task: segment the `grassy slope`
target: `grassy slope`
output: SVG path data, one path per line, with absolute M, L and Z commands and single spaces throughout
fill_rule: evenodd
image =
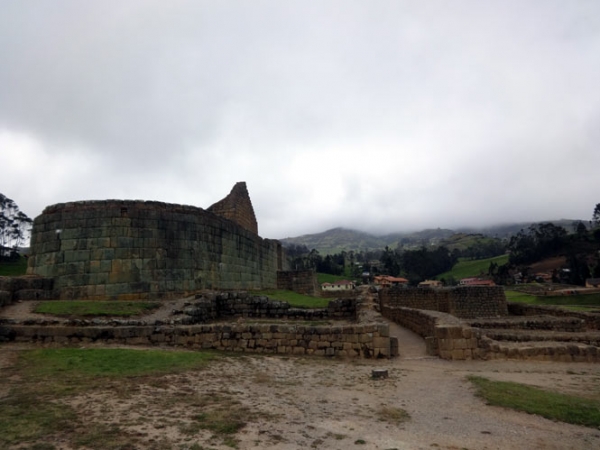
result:
M 326 308 L 328 305 L 330 300 L 325 298 L 319 298 L 301 294 L 292 291 L 280 290 L 265 290 L 254 292 L 255 294 L 268 296 L 272 300 L 278 300 L 288 302 L 292 307 L 303 308 Z
M 484 399 L 491 405 L 500 406 L 526 412 L 530 414 L 536 414 L 549 419 L 596 428 L 600 426 L 600 401 L 592 400 L 553 392 L 517 383 L 492 381 L 481 377 L 472 376 L 468 379 L 475 384 L 478 390 L 477 394 Z
M 321 273 L 317 273 L 317 281 L 319 285 L 326 282 L 331 283 L 335 282 L 336 281 L 347 280 L 351 280 L 352 278 L 348 276 L 342 275 L 339 276 Z
M 508 262 L 508 255 L 502 255 L 496 257 L 478 260 L 462 260 L 457 263 L 452 270 L 443 273 L 436 276 L 437 279 L 453 277 L 457 280 L 464 278 L 478 276 L 482 273 L 487 274 L 491 262 L 494 262 L 499 265 L 502 265 Z
M 539 305 L 556 305 L 566 307 L 569 309 L 579 310 L 591 308 L 596 308 L 600 307 L 600 293 L 586 294 L 563 296 L 536 296 L 512 290 L 506 290 L 505 292 L 507 300 L 512 302 Z

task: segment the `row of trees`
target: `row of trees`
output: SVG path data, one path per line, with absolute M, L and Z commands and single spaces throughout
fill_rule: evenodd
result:
M 438 247 L 434 249 L 421 248 L 412 250 L 391 249 L 387 246 L 384 250 L 374 251 L 343 251 L 335 254 L 323 256 L 315 249 L 309 250 L 306 246 L 298 245 L 292 245 L 286 248 L 286 252 L 291 259 L 291 265 L 295 270 L 308 269 L 314 269 L 318 272 L 339 275 L 344 274 L 351 277 L 358 278 L 364 271 L 374 275 L 384 274 L 394 276 L 405 276 L 411 284 L 416 284 L 424 279 L 431 278 L 440 273 L 451 269 L 458 259 L 458 253 L 449 251 L 446 247 Z
M 574 224 L 571 234 L 565 228 L 549 223 L 536 224 L 531 226 L 526 230 L 522 230 L 510 239 L 508 247 L 510 253 L 508 265 L 498 267 L 490 267 L 490 275 L 498 278 L 498 282 L 502 283 L 506 277 L 509 271 L 520 271 L 526 280 L 531 271 L 530 265 L 543 259 L 560 256 L 566 259 L 566 270 L 554 270 L 552 276 L 553 281 L 577 285 L 583 285 L 586 279 L 600 277 L 600 203 L 595 206 L 589 228 L 581 221 Z
M 16 203 L 11 199 L 0 193 L 0 260 L 8 260 L 18 258 L 18 254 L 17 249 L 28 240 L 32 224 L 32 220 L 26 214 L 21 211 Z

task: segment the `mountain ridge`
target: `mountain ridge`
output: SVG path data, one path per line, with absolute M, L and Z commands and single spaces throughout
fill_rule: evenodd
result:
M 471 234 L 479 234 L 491 238 L 508 239 L 522 229 L 525 230 L 532 225 L 551 222 L 555 225 L 564 227 L 568 232 L 572 231 L 573 223 L 583 222 L 584 224 L 588 221 L 573 219 L 561 219 L 535 222 L 518 222 L 493 226 L 479 227 L 462 227 L 455 229 L 431 228 L 413 232 L 396 232 L 379 235 L 343 227 L 337 227 L 318 233 L 308 234 L 295 237 L 290 237 L 278 240 L 286 247 L 293 245 L 304 245 L 310 249 L 315 249 L 323 254 L 331 254 L 343 251 L 362 251 L 382 249 L 388 247 L 395 248 L 400 243 L 411 246 L 429 246 L 438 244 L 445 239 L 458 233 Z

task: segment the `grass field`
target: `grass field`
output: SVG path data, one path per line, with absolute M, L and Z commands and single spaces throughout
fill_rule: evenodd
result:
M 129 301 L 45 301 L 38 304 L 35 308 L 34 312 L 38 313 L 62 316 L 133 316 L 147 313 L 160 307 L 161 303 L 157 302 Z
M 151 378 L 205 367 L 209 361 L 219 356 L 206 352 L 191 352 L 115 349 L 72 349 L 41 349 L 22 352 L 15 366 L 7 370 L 13 378 L 6 384 L 7 390 L 0 400 L 0 448 L 57 449 L 52 445 L 37 444 L 32 447 L 22 445 L 34 441 L 49 441 L 57 433 L 63 433 L 69 436 L 76 449 L 82 446 L 100 450 L 113 450 L 117 448 L 135 448 L 126 444 L 132 439 L 116 426 L 84 426 L 81 419 L 67 401 L 71 396 L 103 389 L 109 389 L 118 383 L 124 397 L 138 385 L 140 376 L 148 382 Z
M 27 267 L 27 258 L 21 257 L 18 261 L 14 262 L 0 262 L 0 276 L 16 276 L 25 275 Z
M 343 275 L 339 275 L 341 276 L 322 273 L 317 273 L 317 280 L 320 286 L 323 283 L 327 282 L 328 283 L 332 283 L 336 281 L 346 280 L 350 280 L 353 278 Z
M 505 290 L 507 300 L 511 302 L 522 303 L 537 305 L 551 305 L 562 306 L 569 309 L 576 310 L 587 310 L 600 308 L 600 293 L 558 296 L 536 296 L 513 290 Z
M 536 414 L 551 420 L 556 420 L 568 423 L 590 427 L 600 427 L 600 401 L 552 392 L 521 384 L 510 382 L 499 382 L 476 376 L 470 376 L 469 380 L 477 387 L 477 395 L 483 398 L 491 405 L 500 406 L 526 412 L 530 414 Z
M 457 280 L 470 277 L 476 277 L 482 274 L 487 274 L 489 269 L 490 263 L 494 262 L 498 265 L 502 265 L 508 262 L 508 255 L 502 255 L 496 257 L 478 260 L 461 260 L 454 266 L 452 270 L 443 273 L 436 276 L 437 279 L 448 279 L 450 276 Z
M 285 290 L 263 290 L 254 292 L 254 294 L 267 296 L 273 300 L 278 300 L 288 302 L 292 307 L 301 308 L 326 308 L 329 303 L 329 299 L 313 297 Z

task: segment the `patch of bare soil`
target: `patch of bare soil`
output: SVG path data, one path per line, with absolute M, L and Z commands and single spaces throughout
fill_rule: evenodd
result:
M 555 422 L 536 416 L 487 405 L 476 394 L 466 376 L 477 375 L 500 381 L 512 381 L 600 400 L 600 364 L 511 361 L 446 361 L 426 356 L 423 339 L 391 322 L 390 333 L 399 339 L 400 357 L 390 360 L 354 360 L 264 355 L 225 355 L 211 362 L 206 368 L 162 377 L 144 377 L 107 382 L 106 386 L 69 397 L 65 400 L 77 413 L 88 440 L 74 443 L 72 435 L 57 433 L 49 443 L 57 449 L 195 449 L 286 450 L 311 448 L 320 449 L 583 449 L 600 448 L 600 430 Z M 28 345 L 0 343 L 0 371 L 12 365 L 18 352 Z M 167 318 L 170 311 L 182 305 L 174 302 L 153 313 L 153 318 Z M 374 380 L 371 376 L 372 369 L 388 369 L 389 378 Z M 0 375 L 0 398 L 7 382 Z
M 565 266 L 566 266 L 566 257 L 558 257 L 548 258 L 538 262 L 531 264 L 531 268 L 534 273 L 541 272 L 551 272 L 556 269 L 557 270 Z
M 111 440 L 111 430 L 118 430 L 122 446 L 83 445 L 79 448 L 200 449 L 299 449 L 310 448 L 333 449 L 363 448 L 368 449 L 583 449 L 600 448 L 600 430 L 554 422 L 539 417 L 487 405 L 474 395 L 474 389 L 465 376 L 474 374 L 496 380 L 509 380 L 600 399 L 600 367 L 592 364 L 570 364 L 512 361 L 489 361 L 453 362 L 418 356 L 407 356 L 393 360 L 345 360 L 320 358 L 234 355 L 217 359 L 204 369 L 169 376 L 141 378 L 109 383 L 105 388 L 69 397 L 67 402 L 77 411 L 85 429 L 98 431 L 98 439 Z M 235 430 L 225 430 L 205 423 L 206 416 L 221 417 L 225 423 L 237 423 Z M 0 363 L 9 365 L 17 349 L 5 343 L 0 348 Z M 67 436 L 56 435 L 52 443 L 58 449 L 74 449 Z M 371 371 L 376 368 L 389 370 L 389 379 L 371 380 Z M 405 411 L 407 416 L 393 413 Z

